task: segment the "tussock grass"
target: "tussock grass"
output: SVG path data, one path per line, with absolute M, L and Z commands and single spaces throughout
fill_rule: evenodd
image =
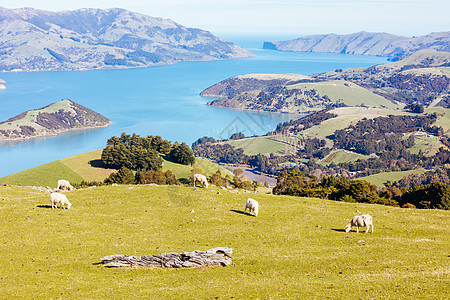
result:
M 260 299 L 351 298 L 447 298 L 449 279 L 448 251 L 450 244 L 450 215 L 449 211 L 404 209 L 374 205 L 335 202 L 315 199 L 255 194 L 234 194 L 214 188 L 194 190 L 186 187 L 166 186 L 108 186 L 65 193 L 73 205 L 71 210 L 54 210 L 50 208 L 48 194 L 40 194 L 31 189 L 16 187 L 0 187 L 0 252 L 2 298 L 80 298 L 207 299 L 216 298 Z M 234 249 L 232 266 L 201 269 L 156 269 L 106 268 L 97 264 L 103 256 L 113 254 L 142 255 L 199 250 L 205 250 L 217 246 L 226 246 Z M 373 215 L 375 230 L 373 234 L 342 232 L 344 226 L 357 211 Z M 245 200 L 250 196 L 260 202 L 260 212 L 257 218 L 242 214 Z

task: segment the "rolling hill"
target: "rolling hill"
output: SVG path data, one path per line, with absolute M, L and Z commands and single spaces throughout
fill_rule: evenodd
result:
M 98 9 L 81 9 L 73 11 L 52 12 L 30 8 L 10 9 L 0 7 L 0 71 L 80 70 L 102 68 L 118 68 L 141 67 L 175 63 L 181 61 L 196 61 L 251 57 L 251 53 L 204 30 L 184 27 L 168 19 L 157 18 L 116 8 L 102 10 Z
M 9 140 L 22 139 L 54 135 L 70 130 L 98 127 L 104 127 L 110 125 L 111 121 L 107 118 L 69 99 L 65 99 L 39 109 L 27 111 L 0 123 L 0 140 Z
M 418 103 L 429 107 L 438 106 L 447 107 L 450 103 L 450 53 L 430 50 L 421 50 L 398 62 L 366 68 L 336 69 L 335 71 L 307 76 L 295 74 L 249 74 L 229 78 L 205 89 L 200 95 L 208 97 L 219 98 L 208 102 L 208 105 L 221 107 L 273 112 L 300 113 L 317 111 L 327 108 L 347 106 L 351 107 L 360 106 L 376 108 L 401 109 L 405 104 Z
M 56 187 L 56 184 L 59 179 L 65 179 L 72 183 L 79 183 L 82 181 L 92 182 L 93 181 L 102 181 L 112 173 L 118 171 L 113 169 L 104 168 L 101 159 L 102 149 L 65 158 L 49 163 L 0 178 L 0 184 L 7 184 L 25 186 L 29 186 Z M 183 182 L 189 182 L 191 167 L 186 165 L 177 164 L 164 159 L 163 171 L 170 170 L 175 174 L 177 178 Z M 222 176 L 228 175 L 232 178 L 233 174 L 227 170 L 205 159 L 196 158 L 195 167 L 202 169 L 206 175 L 210 176 L 220 169 Z

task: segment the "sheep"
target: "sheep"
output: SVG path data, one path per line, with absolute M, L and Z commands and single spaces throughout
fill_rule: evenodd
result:
M 67 205 L 67 209 L 70 209 L 72 204 L 69 201 L 65 194 L 55 192 L 50 194 L 50 199 L 52 206 L 53 210 L 55 207 L 58 208 L 57 204 L 60 203 L 61 208 L 65 209 L 65 205 Z
M 366 227 L 366 233 L 368 233 L 370 225 L 371 227 L 371 233 L 373 233 L 373 219 L 370 215 L 364 214 L 362 215 L 353 217 L 351 221 L 345 226 L 345 231 L 348 232 L 351 230 L 352 226 L 356 226 L 357 228 L 357 234 L 359 231 L 359 227 Z
M 193 182 L 194 188 L 196 183 L 196 182 L 200 182 L 205 188 L 208 188 L 208 182 L 206 176 L 205 176 L 201 174 L 194 174 L 193 177 Z
M 59 190 L 64 189 L 68 189 L 69 191 L 74 190 L 73 186 L 68 182 L 70 181 L 64 180 L 60 179 L 62 180 L 58 180 L 58 184 L 57 189 Z
M 256 217 L 258 214 L 259 207 L 259 203 L 255 200 L 251 198 L 248 198 L 246 202 L 245 209 L 244 208 L 244 212 L 245 214 L 248 207 L 249 211 L 249 214 L 252 214 Z M 253 210 L 253 213 L 252 212 Z

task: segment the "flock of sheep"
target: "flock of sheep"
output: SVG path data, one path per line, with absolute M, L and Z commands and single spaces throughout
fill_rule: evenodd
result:
M 356 226 L 356 232 L 359 233 L 359 227 L 366 227 L 366 232 L 367 234 L 370 228 L 373 234 L 373 220 L 371 216 L 367 214 L 362 215 L 353 217 L 351 221 L 345 226 L 345 231 L 349 233 L 352 227 Z M 71 205 L 72 205 L 64 194 L 58 192 L 54 192 L 50 194 L 50 199 L 53 209 L 58 207 L 58 203 L 62 209 L 66 209 L 64 208 L 70 209 Z M 246 213 L 248 208 L 248 213 L 256 217 L 258 215 L 259 207 L 259 203 L 255 200 L 251 198 L 248 198 L 245 205 L 244 214 Z M 197 182 L 201 183 L 203 187 L 207 188 L 208 184 L 206 176 L 199 174 L 194 174 L 193 179 L 194 187 Z M 66 190 L 66 189 L 70 191 L 74 189 L 72 185 L 66 180 L 59 180 L 57 190 Z

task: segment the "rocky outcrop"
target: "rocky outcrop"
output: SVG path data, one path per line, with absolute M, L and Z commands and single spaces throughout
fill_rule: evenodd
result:
M 29 8 L 13 9 L 0 8 L 0 70 L 7 71 L 76 70 L 103 68 L 116 68 L 139 67 L 175 63 L 181 61 L 192 61 L 226 59 L 248 57 L 253 55 L 249 52 L 204 30 L 184 27 L 168 19 L 156 18 L 116 8 L 103 10 L 99 9 L 81 9 L 74 11 L 51 12 Z
M 382 56 L 387 57 L 393 60 L 397 60 L 405 57 L 418 50 L 429 49 L 440 51 L 450 51 L 450 32 L 442 32 L 432 33 L 423 36 L 411 38 L 384 33 L 374 33 L 362 31 L 361 32 L 345 35 L 328 34 L 307 36 L 292 40 L 284 41 L 268 41 L 264 42 L 263 48 L 268 49 L 284 51 L 306 52 L 337 53 L 363 55 Z
M 104 127 L 110 125 L 111 121 L 107 118 L 71 100 L 65 99 L 47 106 L 40 109 L 27 111 L 0 123 L 0 140 L 16 140 L 53 135 L 55 135 L 70 130 L 87 128 Z

